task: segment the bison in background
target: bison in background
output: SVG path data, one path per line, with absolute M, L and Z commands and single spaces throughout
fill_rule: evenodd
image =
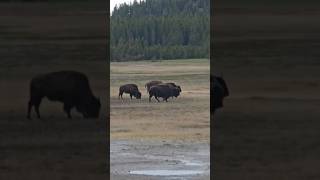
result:
M 135 97 L 137 98 L 135 99 L 141 99 L 141 92 L 139 90 L 137 85 L 135 84 L 127 84 L 120 86 L 119 91 L 119 99 L 121 96 L 121 100 L 122 98 L 123 93 L 131 94 L 130 95 L 131 100 L 133 95 Z
M 151 98 L 154 96 L 157 101 L 160 102 L 160 99 L 159 101 L 158 97 L 162 97 L 163 98 L 163 102 L 165 100 L 167 103 L 167 99 L 170 97 L 178 97 L 180 95 L 181 89 L 180 89 L 177 87 L 173 87 L 166 84 L 159 84 L 151 87 L 149 91 L 149 102 L 151 102 Z
M 211 76 L 211 88 L 210 86 L 211 91 L 211 95 L 213 98 L 213 105 L 211 106 L 212 110 L 211 108 L 212 115 L 218 109 L 223 107 L 223 99 L 228 96 L 229 96 L 229 91 L 225 81 L 222 77 L 216 76 Z
M 101 108 L 100 100 L 94 96 L 91 90 L 87 76 L 82 73 L 74 71 L 57 71 L 59 72 L 54 72 L 37 76 L 32 79 L 30 85 L 30 99 L 28 105 L 28 111 L 27 118 L 30 119 L 30 113 L 33 106 L 35 107 L 35 111 L 39 119 L 40 115 L 39 108 L 43 97 L 47 97 L 51 101 L 58 101 L 64 103 L 63 109 L 67 114 L 68 118 L 72 118 L 71 115 L 71 110 L 74 106 L 77 111 L 81 113 L 86 118 L 99 118 L 100 106 Z
M 147 92 L 149 92 L 150 88 L 155 85 L 160 84 L 163 82 L 161 81 L 151 81 L 145 84 L 145 88 L 147 88 Z

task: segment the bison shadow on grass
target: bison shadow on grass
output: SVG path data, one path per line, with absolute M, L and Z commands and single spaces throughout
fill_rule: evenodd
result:
M 91 90 L 87 76 L 82 73 L 74 71 L 60 71 L 36 76 L 31 80 L 30 87 L 30 99 L 28 105 L 28 109 L 27 118 L 31 119 L 30 113 L 33 106 L 38 118 L 40 118 L 40 114 L 39 109 L 42 99 L 46 97 L 51 101 L 58 101 L 63 103 L 63 109 L 67 114 L 68 118 L 72 118 L 71 113 L 71 109 L 75 107 L 77 111 L 81 113 L 84 118 L 98 118 L 100 110 L 101 104 L 99 99 L 94 96 Z

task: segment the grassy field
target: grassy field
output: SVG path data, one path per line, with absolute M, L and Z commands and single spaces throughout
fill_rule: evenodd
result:
M 105 53 L 105 17 L 98 4 L 90 3 L 85 4 L 43 3 L 0 3 L 0 100 L 0 179 L 71 179 L 107 179 L 106 121 L 106 97 L 106 91 L 107 87 L 106 80 L 107 75 Z M 40 108 L 42 120 L 35 118 L 35 112 L 31 121 L 26 118 L 27 106 L 29 95 L 29 83 L 32 77 L 39 74 L 59 70 L 75 70 L 83 72 L 88 76 L 94 94 L 102 99 L 102 111 L 99 119 L 83 119 L 81 115 L 72 110 L 73 120 L 68 119 L 62 109 L 62 104 L 51 102 L 44 98 Z
M 214 19 L 214 29 L 213 72 L 218 73 L 222 72 L 229 86 L 230 95 L 225 101 L 225 107 L 216 113 L 213 131 L 214 135 L 213 144 L 214 168 L 213 177 L 220 180 L 239 179 L 250 180 L 248 179 L 273 180 L 318 179 L 320 175 L 317 166 L 320 161 L 319 155 L 320 148 L 319 143 L 320 95 L 320 67 L 319 54 L 320 42 L 319 9 L 314 6 L 291 6 L 287 2 L 287 6 L 275 7 L 277 6 L 231 8 L 227 5 L 217 7 Z
M 209 128 L 210 124 L 209 119 L 209 61 L 205 59 L 193 59 L 189 60 L 170 60 L 151 62 L 144 61 L 134 62 L 115 62 L 111 63 L 111 100 L 111 139 L 117 140 L 120 139 L 172 140 L 191 141 L 202 141 L 209 142 Z M 148 101 L 148 94 L 144 86 L 147 82 L 153 80 L 161 80 L 165 82 L 174 82 L 182 87 L 182 94 L 176 99 L 169 99 L 169 102 L 164 102 L 158 103 L 154 98 L 150 104 Z M 118 99 L 119 86 L 128 83 L 133 83 L 137 84 L 142 95 L 142 100 L 132 99 L 131 101 L 128 94 L 124 94 L 124 100 Z
M 111 105 L 110 120 L 111 175 L 111 179 L 117 180 L 130 179 L 144 180 L 151 179 L 155 180 L 176 178 L 187 179 L 209 179 L 209 170 L 210 114 L 209 104 L 210 106 L 210 89 L 209 78 L 210 64 L 208 59 L 187 59 L 183 60 L 144 61 L 132 62 L 111 62 L 110 93 L 110 101 Z M 158 103 L 153 97 L 152 102 L 148 101 L 148 94 L 144 86 L 144 84 L 152 80 L 160 80 L 164 82 L 173 82 L 181 86 L 182 92 L 178 98 Z M 140 175 L 131 174 L 130 172 L 135 170 L 143 172 L 149 170 L 157 172 L 159 170 L 178 171 L 189 171 L 192 170 L 199 170 L 200 174 L 171 176 L 173 175 L 168 174 L 160 176 Z M 133 83 L 137 84 L 142 95 L 141 99 L 131 99 L 127 93 L 123 95 L 123 100 L 118 98 L 119 86 L 128 83 Z M 197 167 L 192 165 L 197 163 Z

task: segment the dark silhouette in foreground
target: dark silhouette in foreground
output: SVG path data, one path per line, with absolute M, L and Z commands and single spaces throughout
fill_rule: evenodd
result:
M 211 76 L 211 85 L 210 90 L 211 88 L 211 94 L 213 98 L 213 105 L 210 107 L 212 107 L 211 111 L 213 115 L 214 114 L 216 110 L 223 107 L 223 99 L 228 96 L 229 96 L 229 91 L 225 81 L 222 77 L 216 76 Z
M 123 93 L 131 94 L 130 95 L 131 100 L 133 95 L 135 97 L 137 98 L 135 99 L 141 99 L 141 92 L 139 90 L 137 85 L 135 84 L 127 84 L 120 86 L 119 91 L 119 99 L 121 96 L 121 100 L 122 98 Z
M 87 76 L 82 73 L 74 71 L 57 71 L 59 72 L 54 72 L 37 76 L 32 79 L 30 85 L 30 100 L 28 104 L 28 111 L 27 118 L 30 119 L 30 113 L 33 106 L 34 106 L 37 117 L 40 118 L 40 114 L 39 109 L 41 102 L 42 98 L 47 97 L 51 101 L 58 101 L 63 103 L 63 109 L 67 114 L 68 118 L 72 118 L 71 115 L 71 110 L 73 107 L 84 116 L 84 118 L 99 118 L 100 106 L 101 108 L 100 100 L 94 96 L 91 90 Z
M 182 88 L 175 87 L 169 86 L 171 85 L 163 84 L 159 84 L 151 87 L 149 91 L 149 102 L 151 102 L 151 98 L 154 96 L 157 101 L 160 102 L 160 99 L 159 101 L 158 97 L 162 97 L 164 102 L 165 100 L 167 103 L 167 99 L 170 97 L 178 97 L 180 95 L 181 89 Z

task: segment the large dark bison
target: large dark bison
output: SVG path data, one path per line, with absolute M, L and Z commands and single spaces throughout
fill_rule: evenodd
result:
M 159 101 L 158 97 L 162 97 L 163 98 L 163 102 L 165 100 L 167 103 L 167 99 L 170 97 L 178 97 L 180 95 L 180 91 L 179 88 L 175 87 L 172 87 L 168 85 L 164 84 L 159 84 L 151 87 L 149 91 L 149 102 L 151 102 L 151 98 L 154 96 L 157 101 L 160 102 L 160 99 Z
M 133 95 L 135 97 L 137 98 L 135 99 L 141 99 L 141 92 L 139 90 L 137 85 L 135 84 L 127 84 L 120 86 L 119 91 L 119 99 L 121 96 L 121 100 L 122 98 L 123 93 L 131 94 L 130 95 L 131 100 Z
M 179 86 L 174 83 L 170 82 L 171 83 L 166 83 L 156 84 L 159 85 L 166 85 L 172 88 L 177 88 L 181 94 L 181 90 L 182 91 L 180 86 Z M 173 98 L 178 96 L 171 96 Z
M 72 108 L 75 107 L 77 111 L 81 113 L 85 118 L 99 118 L 100 106 L 101 108 L 100 100 L 94 96 L 91 90 L 87 76 L 82 73 L 74 71 L 57 71 L 59 72 L 54 72 L 37 76 L 32 79 L 30 85 L 30 99 L 28 105 L 28 111 L 27 118 L 31 119 L 30 118 L 30 113 L 33 106 L 35 107 L 35 111 L 39 119 L 40 116 L 39 108 L 42 98 L 47 97 L 49 100 L 62 102 L 64 104 L 63 109 L 67 114 L 68 118 L 72 118 L 70 113 Z
M 150 88 L 155 85 L 160 84 L 163 82 L 161 81 L 151 81 L 145 84 L 145 88 L 147 88 L 147 92 L 149 92 Z
M 218 76 L 211 76 L 211 94 L 213 98 L 213 105 L 211 106 L 212 108 L 211 110 L 214 115 L 215 110 L 216 110 L 223 107 L 223 99 L 228 96 L 229 96 L 229 91 L 225 81 L 222 77 Z
M 170 82 L 171 83 L 163 83 L 171 87 L 174 87 L 179 88 L 177 89 L 181 92 L 182 91 L 180 86 L 179 86 L 174 83 Z

